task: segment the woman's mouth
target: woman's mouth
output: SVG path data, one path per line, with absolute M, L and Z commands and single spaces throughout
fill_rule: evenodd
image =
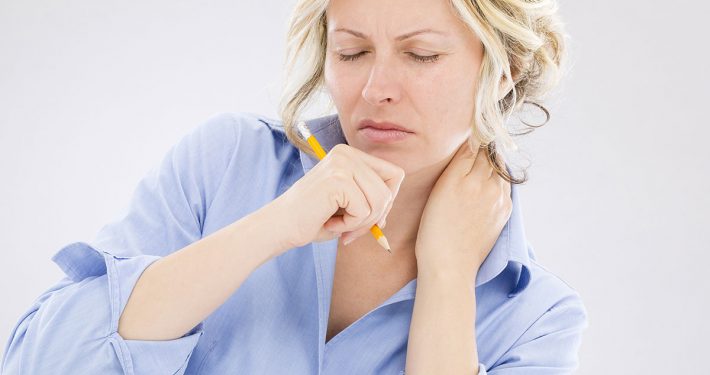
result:
M 371 127 L 366 127 L 359 130 L 359 132 L 365 136 L 368 140 L 372 142 L 383 143 L 394 143 L 403 141 L 413 135 L 413 133 L 411 133 L 399 130 L 384 130 Z

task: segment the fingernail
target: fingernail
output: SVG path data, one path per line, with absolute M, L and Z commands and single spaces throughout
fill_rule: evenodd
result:
M 344 240 L 343 243 L 346 247 L 351 241 L 352 243 L 352 240 L 354 239 L 351 238 Z

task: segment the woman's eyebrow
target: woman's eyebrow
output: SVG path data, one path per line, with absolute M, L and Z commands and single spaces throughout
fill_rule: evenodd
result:
M 447 37 L 448 33 L 441 31 L 428 28 L 406 33 L 395 38 L 396 41 L 401 41 L 420 34 L 427 33 L 433 33 L 438 34 Z M 345 28 L 338 28 L 333 31 L 336 32 L 345 32 L 353 35 L 359 38 L 368 39 L 368 36 L 360 32 L 353 30 Z

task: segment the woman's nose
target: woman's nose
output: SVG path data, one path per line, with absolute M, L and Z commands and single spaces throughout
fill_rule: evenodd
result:
M 401 87 L 398 81 L 399 76 L 396 71 L 396 67 L 386 61 L 376 61 L 371 68 L 367 83 L 363 89 L 362 94 L 363 98 L 370 104 L 375 106 L 390 103 L 396 103 L 400 100 L 401 92 Z

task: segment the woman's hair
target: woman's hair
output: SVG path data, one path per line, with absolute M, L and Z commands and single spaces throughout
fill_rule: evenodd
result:
M 523 179 L 515 179 L 501 164 L 497 142 L 502 143 L 504 150 L 518 150 L 517 146 L 511 137 L 528 133 L 549 121 L 549 112 L 540 103 L 547 92 L 556 85 L 559 79 L 564 48 L 564 36 L 561 23 L 557 15 L 557 4 L 555 0 L 450 0 L 456 14 L 482 42 L 484 53 L 474 100 L 474 114 L 472 124 L 472 134 L 487 151 L 486 156 L 498 175 L 511 183 L 521 184 L 527 182 L 527 175 L 523 169 Z M 298 0 L 289 22 L 285 68 L 285 82 L 279 109 L 287 137 L 297 148 L 315 157 L 308 143 L 299 136 L 296 124 L 303 109 L 311 103 L 314 95 L 323 89 L 327 38 L 327 23 L 325 11 L 329 0 Z M 520 120 L 531 129 L 521 133 L 511 133 L 505 128 L 509 118 L 520 110 L 524 104 L 530 104 L 543 111 L 546 116 L 545 122 L 539 125 L 532 125 Z M 469 137 L 469 143 L 472 147 L 476 143 Z

